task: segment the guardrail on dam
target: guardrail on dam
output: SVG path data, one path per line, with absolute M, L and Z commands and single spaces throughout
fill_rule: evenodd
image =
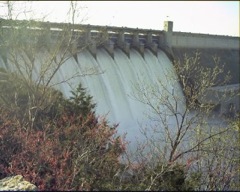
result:
M 0 25 L 2 29 L 10 29 L 11 27 L 20 28 L 20 27 L 32 25 L 36 27 L 30 28 L 28 29 L 40 30 L 38 29 L 49 30 L 53 33 L 51 34 L 57 33 L 56 34 L 67 29 L 68 30 L 72 30 L 76 34 L 80 34 L 77 44 L 78 47 L 87 46 L 90 51 L 94 56 L 96 53 L 96 48 L 103 45 L 112 57 L 114 56 L 114 48 L 121 48 L 128 56 L 130 48 L 136 48 L 144 57 L 144 49 L 146 48 L 150 49 L 156 56 L 158 48 L 172 55 L 172 48 L 206 48 L 229 49 L 239 49 L 239 37 L 216 35 L 202 34 L 179 32 L 173 32 L 173 21 L 164 21 L 164 30 L 157 30 L 119 27 L 88 25 L 64 23 L 55 23 L 45 22 L 18 20 L 14 20 L 10 21 L 8 20 L 0 19 Z
M 50 30 L 53 36 L 66 30 L 72 31 L 78 38 L 76 46 L 79 47 L 84 47 L 86 46 L 93 55 L 96 55 L 96 48 L 100 46 L 104 47 L 113 58 L 114 56 L 114 48 L 121 48 L 128 56 L 130 48 L 134 48 L 139 51 L 142 56 L 144 56 L 144 49 L 149 48 L 156 56 L 158 48 L 162 49 L 166 46 L 165 39 L 165 32 L 160 30 L 154 30 L 138 29 L 118 27 L 104 26 L 90 25 L 74 24 L 74 25 L 67 23 L 57 23 L 43 22 L 31 21 L 34 27 L 29 27 L 29 30 Z M 19 28 L 23 26 L 30 26 L 28 21 L 18 21 L 0 20 L 0 25 L 2 29 Z

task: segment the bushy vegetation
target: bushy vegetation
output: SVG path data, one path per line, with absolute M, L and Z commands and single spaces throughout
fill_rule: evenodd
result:
M 36 120 L 34 126 L 29 129 L 26 119 L 24 125 L 20 122 L 19 111 L 5 105 L 5 101 L 14 103 L 14 94 L 18 93 L 18 102 L 22 97 L 21 104 L 14 107 L 20 107 L 24 115 L 28 98 L 28 94 L 24 90 L 24 86 L 11 86 L 6 82 L 1 84 L 1 90 L 5 90 L 1 96 L 6 99 L 1 101 L 0 140 L 0 154 L 1 178 L 10 175 L 20 174 L 33 183 L 41 190 L 81 190 L 104 189 L 104 185 L 112 182 L 112 178 L 119 166 L 118 158 L 124 149 L 123 143 L 119 137 L 114 137 L 116 130 L 116 126 L 109 126 L 106 120 L 97 118 L 94 113 L 94 108 L 95 104 L 92 103 L 91 98 L 80 85 L 74 93 L 73 91 L 73 97 L 69 99 L 64 99 L 62 95 L 56 91 L 55 92 L 59 97 L 53 102 L 47 104 L 51 106 L 46 112 L 45 110 L 39 111 L 39 115 L 35 116 Z M 6 91 L 7 88 L 12 91 Z M 5 94 L 8 93 L 8 98 Z
M 87 94 L 86 90 L 80 84 L 76 90 L 72 92 L 72 97 L 65 99 L 60 92 L 50 89 L 47 95 L 52 96 L 47 99 L 43 109 L 38 111 L 33 124 L 23 115 L 28 112 L 29 94 L 28 89 L 19 81 L 14 82 L 6 79 L 8 73 L 12 78 L 15 74 L 1 70 L 1 77 L 2 80 L 0 86 L 1 90 L 0 111 L 0 178 L 18 174 L 23 175 L 25 179 L 36 185 L 39 190 L 136 190 L 188 190 L 190 185 L 186 186 L 185 179 L 186 175 L 184 167 L 176 164 L 169 166 L 162 163 L 153 168 L 149 168 L 148 164 L 143 164 L 132 170 L 133 172 L 128 179 L 123 179 L 124 175 L 131 168 L 131 163 L 122 165 L 118 158 L 125 152 L 125 147 L 124 140 L 116 136 L 117 125 L 110 126 L 106 120 L 96 116 L 94 110 L 95 105 L 92 101 L 92 97 Z M 38 89 L 39 93 L 35 95 L 41 95 L 41 89 Z

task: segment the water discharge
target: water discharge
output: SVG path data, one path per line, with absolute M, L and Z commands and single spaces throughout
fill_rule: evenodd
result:
M 148 110 L 146 105 L 138 101 L 134 97 L 134 88 L 136 84 L 144 84 L 144 86 L 153 86 L 160 81 L 166 90 L 161 90 L 168 94 L 174 92 L 180 99 L 184 100 L 181 88 L 176 80 L 177 78 L 171 62 L 165 54 L 160 49 L 156 57 L 150 50 L 146 49 L 143 58 L 136 49 L 131 49 L 129 57 L 119 49 L 114 49 L 114 59 L 107 53 L 105 49 L 101 48 L 97 50 L 96 59 L 86 50 L 85 50 L 78 54 L 78 63 L 71 57 L 60 69 L 56 75 L 57 79 L 59 82 L 69 78 L 76 72 L 83 73 L 87 73 L 85 71 L 96 70 L 100 73 L 96 75 L 89 75 L 77 77 L 70 80 L 67 83 L 59 84 L 58 88 L 63 92 L 65 96 L 69 97 L 71 88 L 76 88 L 79 82 L 82 82 L 92 96 L 95 103 L 97 103 L 96 112 L 99 115 L 107 115 L 107 119 L 112 123 L 119 123 L 118 132 L 120 134 L 127 133 L 126 139 L 131 142 L 130 146 L 134 148 L 136 145 L 136 137 L 141 140 L 144 137 L 140 134 L 139 123 L 147 124 L 149 120 L 147 119 L 146 114 Z
M 104 48 L 98 48 L 95 57 L 87 50 L 78 53 L 77 58 L 71 57 L 62 65 L 56 73 L 51 83 L 55 87 L 61 91 L 67 97 L 71 96 L 70 91 L 76 88 L 80 81 L 93 97 L 93 101 L 97 104 L 96 109 L 96 113 L 100 116 L 107 115 L 107 118 L 111 124 L 119 122 L 118 133 L 121 134 L 127 133 L 126 139 L 131 142 L 130 147 L 136 147 L 136 137 L 140 140 L 144 138 L 140 133 L 139 127 L 139 123 L 147 124 L 149 120 L 147 119 L 146 114 L 148 111 L 147 105 L 144 104 L 138 101 L 133 97 L 134 93 L 134 88 L 136 84 L 147 86 L 155 86 L 158 90 L 162 87 L 156 87 L 158 81 L 166 88 L 161 90 L 167 95 L 176 94 L 181 100 L 185 100 L 172 64 L 163 51 L 159 50 L 156 57 L 149 49 L 145 49 L 144 58 L 136 49 L 131 49 L 130 52 L 129 57 L 120 49 L 116 48 L 114 51 L 114 58 L 110 56 Z M 40 63 L 45 63 L 41 60 L 45 57 L 41 53 L 35 64 L 35 73 L 45 73 L 43 69 L 39 67 Z M 5 67 L 2 58 L 0 61 L 1 66 Z M 88 75 L 78 75 L 80 74 L 90 74 Z

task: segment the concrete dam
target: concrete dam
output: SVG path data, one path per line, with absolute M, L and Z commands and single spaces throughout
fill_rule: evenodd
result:
M 81 25 L 74 25 L 54 23 L 39 23 L 39 27 L 29 28 L 26 30 L 46 30 L 51 31 L 51 38 L 46 41 L 55 43 L 53 39 L 63 32 L 65 28 L 69 28 L 81 36 L 73 35 L 74 40 L 66 54 L 68 57 L 64 61 L 61 56 L 61 51 L 52 59 L 52 63 L 63 62 L 51 80 L 50 85 L 58 89 L 67 97 L 71 96 L 70 90 L 76 88 L 80 81 L 93 97 L 93 101 L 97 104 L 96 111 L 99 116 L 106 116 L 110 123 L 119 123 L 118 132 L 121 134 L 127 133 L 126 139 L 132 143 L 129 144 L 133 147 L 137 145 L 137 140 L 141 141 L 144 137 L 139 130 L 140 124 L 144 126 L 151 123 L 147 116 L 150 112 L 146 104 L 139 102 L 136 98 L 149 91 L 151 87 L 163 93 L 163 96 L 170 98 L 170 102 L 175 102 L 171 97 L 175 96 L 178 100 L 177 112 L 181 112 L 185 107 L 185 98 L 180 85 L 172 61 L 177 58 L 181 58 L 185 52 L 191 53 L 197 49 L 201 51 L 207 50 L 215 54 L 227 53 L 231 53 L 233 57 L 225 57 L 223 62 L 227 62 L 228 67 L 233 75 L 230 84 L 239 84 L 239 65 L 239 37 L 234 37 L 189 33 L 173 32 L 173 22 L 167 20 L 164 24 L 164 30 L 155 30 L 137 29 L 103 26 Z M 31 71 L 33 79 L 37 82 L 47 60 L 48 50 L 39 48 L 39 51 L 34 52 L 33 70 Z M 8 70 L 14 71 L 14 66 L 13 62 L 9 57 L 10 53 L 8 49 L 1 48 L 0 53 L 0 66 Z M 14 26 L 14 30 L 19 30 L 25 23 L 25 21 L 13 21 L 14 25 L 10 26 L 3 19 L 0 24 L 1 28 L 1 42 L 4 42 L 4 37 L 9 33 L 9 29 Z M 18 58 L 19 64 L 24 68 L 26 60 L 31 60 L 29 55 L 24 53 L 27 57 L 24 59 Z M 209 58 L 211 56 L 203 53 L 205 63 L 212 65 Z M 25 34 L 25 41 L 29 44 L 30 35 Z M 162 87 L 157 86 L 157 82 L 161 82 Z M 174 125 L 169 118 L 169 123 Z

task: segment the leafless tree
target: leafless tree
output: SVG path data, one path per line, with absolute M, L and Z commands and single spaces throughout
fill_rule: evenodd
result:
M 150 109 L 146 113 L 147 118 L 151 121 L 148 125 L 141 125 L 142 134 L 146 137 L 146 141 L 136 153 L 139 157 L 140 161 L 148 159 L 151 163 L 156 165 L 160 160 L 167 165 L 180 164 L 184 165 L 188 175 L 198 181 L 194 188 L 201 190 L 237 190 L 239 183 L 237 180 L 239 172 L 238 168 L 239 154 L 239 144 L 238 140 L 239 118 L 237 121 L 225 119 L 213 111 L 217 104 L 205 104 L 201 103 L 201 98 L 205 96 L 208 88 L 226 83 L 229 78 L 228 72 L 224 81 L 219 83 L 218 78 L 219 74 L 227 72 L 222 70 L 220 59 L 214 56 L 215 68 L 207 68 L 199 65 L 200 53 L 197 51 L 194 57 L 185 56 L 183 63 L 175 59 L 174 69 L 168 71 L 165 83 L 159 80 L 156 84 L 147 85 L 146 82 L 139 81 L 135 86 L 135 91 L 132 96 L 137 100 L 145 104 Z M 227 95 L 223 94 L 220 99 L 224 99 Z M 180 84 L 183 92 L 177 88 Z M 170 82 L 172 89 L 168 87 Z M 148 186 L 150 190 L 152 184 Z M 144 149 L 148 151 L 143 153 Z
M 45 17 L 43 16 L 41 21 L 35 21 L 34 19 L 18 20 L 17 21 L 19 13 L 14 12 L 17 8 L 17 2 L 11 1 L 7 1 L 2 4 L 7 9 L 5 19 L 1 19 L 0 46 L 1 54 L 0 63 L 5 70 L 1 72 L 2 81 L 13 82 L 21 82 L 24 87 L 19 87 L 15 89 L 25 89 L 28 94 L 28 110 L 24 111 L 19 107 L 19 95 L 15 94 L 15 105 L 10 105 L 6 103 L 6 107 L 15 107 L 16 111 L 20 109 L 22 119 L 27 120 L 28 126 L 32 127 L 34 123 L 36 114 L 41 111 L 52 106 L 45 105 L 47 104 L 49 99 L 53 101 L 56 97 L 54 91 L 49 91 L 50 88 L 62 83 L 66 83 L 73 78 L 88 75 L 95 75 L 103 72 L 96 68 L 83 69 L 80 73 L 77 71 L 64 79 L 60 80 L 56 77 L 57 72 L 66 64 L 66 61 L 77 58 L 77 54 L 88 47 L 88 42 L 86 41 L 82 43 L 78 40 L 85 39 L 86 34 L 86 30 L 81 28 L 81 24 L 74 28 L 75 21 L 79 16 L 81 10 L 79 7 L 78 2 L 70 1 L 70 7 L 68 13 L 71 22 L 66 24 L 44 22 Z M 33 15 L 33 11 L 26 6 L 26 9 L 21 10 L 21 13 L 27 14 L 30 10 Z M 96 44 L 104 41 L 104 38 L 96 40 Z M 7 96 L 2 92 L 1 99 Z

